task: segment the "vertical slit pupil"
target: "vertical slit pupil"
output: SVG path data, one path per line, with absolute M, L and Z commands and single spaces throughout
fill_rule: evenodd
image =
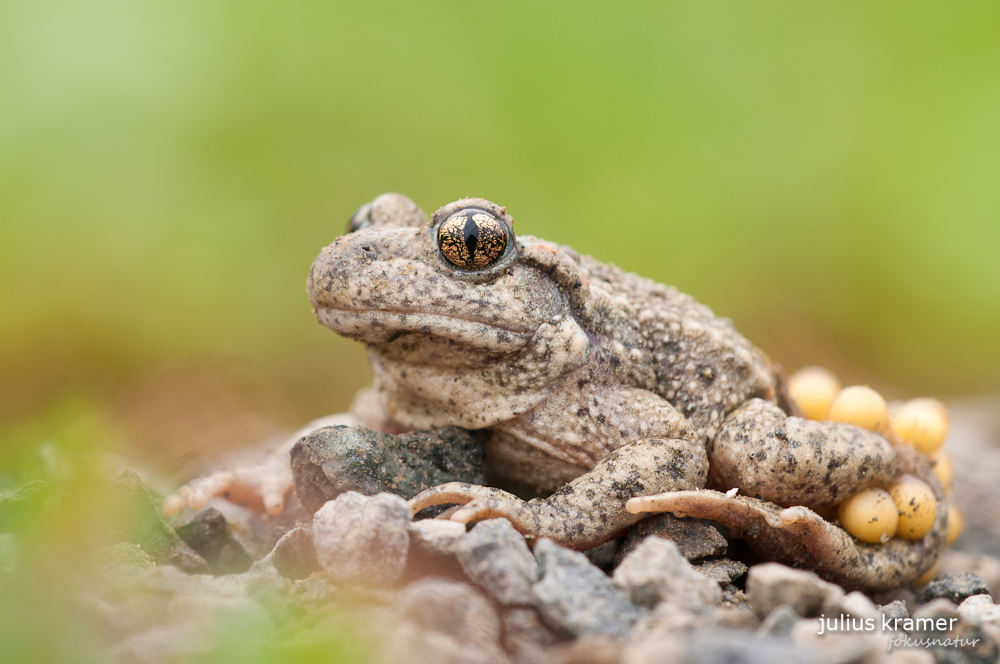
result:
M 474 262 L 475 254 L 478 242 L 478 225 L 473 219 L 471 214 L 466 219 L 464 230 L 464 239 L 468 254 L 470 263 Z

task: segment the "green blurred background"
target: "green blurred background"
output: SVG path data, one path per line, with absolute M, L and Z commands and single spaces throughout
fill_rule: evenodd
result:
M 80 554 L 103 541 L 91 529 L 110 520 L 103 497 L 91 494 L 108 476 L 96 451 L 113 451 L 165 490 L 219 460 L 212 455 L 276 435 L 315 416 L 344 410 L 369 377 L 363 350 L 315 324 L 303 289 L 309 265 L 322 246 L 342 232 L 354 208 L 384 191 L 403 191 L 428 211 L 462 196 L 479 194 L 509 207 L 519 232 L 546 237 L 678 287 L 706 302 L 790 370 L 814 362 L 832 367 L 846 383 L 868 382 L 894 397 L 962 394 L 1000 389 L 1000 5 L 994 2 L 777 2 L 505 3 L 257 1 L 3 0 L 0 4 L 0 492 L 40 476 L 50 483 L 52 499 L 23 523 L 25 567 L 14 583 L 0 584 L 0 641 L 16 661 L 87 660 L 108 637 L 65 598 L 84 566 Z M 215 661 L 265 661 L 225 647 Z
M 315 324 L 303 289 L 308 267 L 320 248 L 342 232 L 353 209 L 385 190 L 403 191 L 428 211 L 464 195 L 483 195 L 510 208 L 518 231 L 552 239 L 690 292 L 722 314 L 788 369 L 815 362 L 830 365 L 848 382 L 869 382 L 896 396 L 960 394 L 1000 388 L 1000 47 L 997 3 L 597 3 L 173 2 L 5 0 L 0 11 L 0 416 L 8 432 L 74 412 L 98 412 L 116 427 L 120 449 L 178 475 L 204 449 L 253 441 L 326 413 L 340 411 L 369 379 L 363 350 Z

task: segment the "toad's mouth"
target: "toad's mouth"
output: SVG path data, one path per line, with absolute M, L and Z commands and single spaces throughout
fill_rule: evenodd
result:
M 473 347 L 498 352 L 514 352 L 522 349 L 536 332 L 534 328 L 511 328 L 496 324 L 437 313 L 410 311 L 405 312 L 380 309 L 347 309 L 328 307 L 316 307 L 313 313 L 320 323 L 341 335 L 368 344 L 389 343 L 404 334 L 411 333 L 442 337 Z

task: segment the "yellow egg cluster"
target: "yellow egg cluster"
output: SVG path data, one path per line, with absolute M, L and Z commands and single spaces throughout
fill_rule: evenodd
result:
M 843 528 L 859 540 L 870 543 L 884 543 L 897 534 L 899 517 L 896 505 L 891 495 L 885 489 L 873 488 L 857 492 L 841 503 L 838 512 L 838 517 Z
M 935 475 L 949 496 L 954 478 L 954 469 L 951 457 L 942 447 L 948 435 L 949 421 L 946 406 L 933 398 L 919 398 L 891 407 L 878 392 L 866 386 L 842 386 L 833 373 L 822 367 L 810 366 L 796 372 L 789 378 L 789 393 L 806 419 L 849 423 L 880 433 L 896 443 L 911 445 L 929 458 Z M 862 490 L 845 499 L 837 509 L 837 517 L 845 530 L 860 541 L 871 543 L 884 543 L 894 536 L 913 541 L 923 538 L 933 527 L 937 512 L 937 501 L 930 486 L 915 477 L 905 475 L 889 486 Z M 948 504 L 948 545 L 957 539 L 964 527 L 964 517 L 953 504 Z

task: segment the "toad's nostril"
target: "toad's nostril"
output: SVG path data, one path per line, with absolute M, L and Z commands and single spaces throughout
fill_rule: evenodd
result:
M 363 245 L 362 248 L 363 251 L 368 252 L 369 252 L 373 251 L 371 247 L 367 245 Z

